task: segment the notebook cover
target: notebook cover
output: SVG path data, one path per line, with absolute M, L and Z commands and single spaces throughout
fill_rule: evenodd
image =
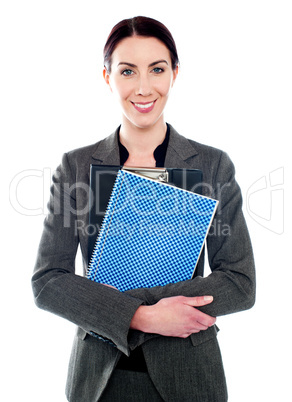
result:
M 94 247 L 106 210 L 114 184 L 118 171 L 123 167 L 116 165 L 100 165 L 92 164 L 90 170 L 90 206 L 88 227 L 85 229 L 88 236 L 88 261 L 90 261 Z M 166 168 L 168 175 L 168 182 L 171 184 L 181 188 L 201 194 L 202 189 L 203 177 L 202 171 L 198 169 L 176 168 Z M 200 274 L 203 275 L 202 271 Z
M 113 189 L 104 219 L 94 249 L 88 270 L 87 277 L 94 281 L 114 286 L 121 291 L 142 287 L 163 286 L 167 284 L 190 279 L 193 274 L 219 201 L 217 201 L 167 184 L 162 183 L 124 171 L 119 170 Z

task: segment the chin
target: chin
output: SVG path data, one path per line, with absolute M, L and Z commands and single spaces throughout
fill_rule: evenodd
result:
M 148 129 L 154 127 L 160 120 L 162 116 L 162 115 L 159 116 L 150 118 L 150 116 L 142 116 L 139 118 L 132 119 L 128 119 L 131 125 L 141 129 Z

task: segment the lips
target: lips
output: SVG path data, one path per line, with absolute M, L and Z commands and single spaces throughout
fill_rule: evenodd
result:
M 139 103 L 131 102 L 135 108 L 135 109 L 141 113 L 148 113 L 153 110 L 156 100 L 151 102 L 145 103 Z

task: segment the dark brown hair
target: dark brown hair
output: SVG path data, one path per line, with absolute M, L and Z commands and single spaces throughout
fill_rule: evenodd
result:
M 165 44 L 165 46 L 169 49 L 173 70 L 178 66 L 179 61 L 175 42 L 169 30 L 160 22 L 151 18 L 140 16 L 123 20 L 114 26 L 108 38 L 104 48 L 104 64 L 109 74 L 111 71 L 111 58 L 112 54 L 119 42 L 128 37 L 136 36 L 155 37 Z

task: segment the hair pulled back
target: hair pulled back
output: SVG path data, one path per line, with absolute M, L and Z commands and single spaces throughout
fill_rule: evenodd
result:
M 171 33 L 161 22 L 151 18 L 140 16 L 123 20 L 114 26 L 106 42 L 104 49 L 104 64 L 109 74 L 111 71 L 111 58 L 113 53 L 119 42 L 126 38 L 134 36 L 155 37 L 165 44 L 168 49 L 169 50 L 172 64 L 173 71 L 179 63 L 176 45 Z

